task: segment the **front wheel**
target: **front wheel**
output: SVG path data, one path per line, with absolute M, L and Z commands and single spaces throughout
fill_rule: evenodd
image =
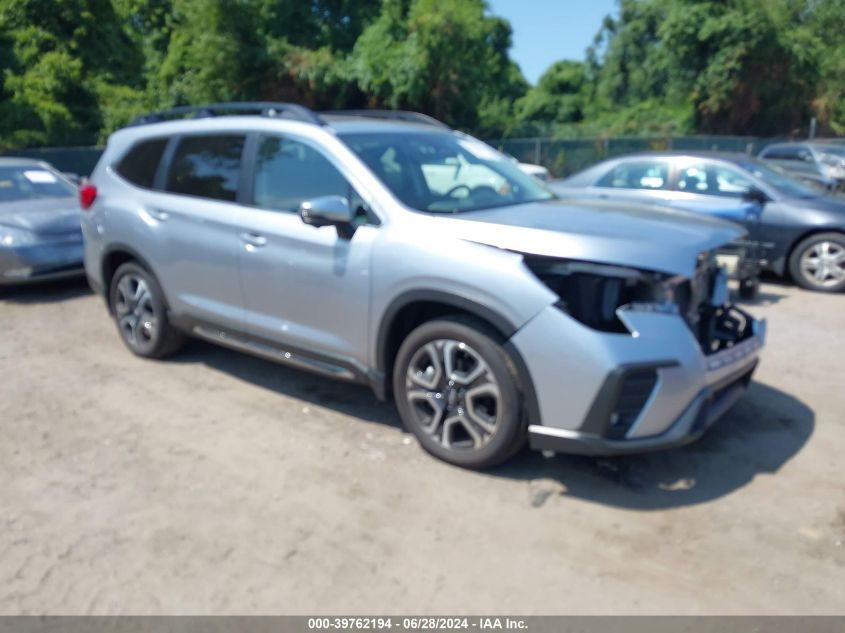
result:
M 789 270 L 794 281 L 802 287 L 811 290 L 834 293 L 845 290 L 845 234 L 832 232 L 813 235 L 800 242 L 793 251 L 789 260 Z
M 454 318 L 443 318 L 426 323 L 416 328 L 401 345 L 394 364 L 393 383 L 395 400 L 405 428 L 414 434 L 425 449 L 442 460 L 459 466 L 478 469 L 492 466 L 510 457 L 522 446 L 526 437 L 515 370 L 510 358 L 483 324 Z

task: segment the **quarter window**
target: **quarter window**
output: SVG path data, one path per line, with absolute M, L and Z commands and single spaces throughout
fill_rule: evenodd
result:
M 245 139 L 244 135 L 220 135 L 218 136 L 189 136 L 181 139 L 172 160 L 167 180 L 166 190 L 170 192 L 226 201 L 236 201 L 239 184 L 240 164 Z
M 305 144 L 291 139 L 276 137 L 265 137 L 260 140 L 256 160 L 253 193 L 254 204 L 263 208 L 289 212 L 296 212 L 303 201 L 319 197 L 335 195 L 345 197 L 350 197 L 350 186 L 340 172 L 320 152 Z
M 597 187 L 648 190 L 663 190 L 668 188 L 668 163 L 663 161 L 639 161 L 635 162 L 626 162 L 616 166 L 596 183 Z
M 159 163 L 168 141 L 166 138 L 146 140 L 137 144 L 124 156 L 116 167 L 116 171 L 128 181 L 140 187 L 152 188 Z

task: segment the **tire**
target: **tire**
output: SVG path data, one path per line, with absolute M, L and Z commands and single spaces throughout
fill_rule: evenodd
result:
M 751 279 L 744 279 L 740 281 L 739 288 L 739 295 L 741 299 L 748 301 L 752 301 L 757 298 L 759 291 L 759 279 L 755 277 Z
M 152 274 L 135 262 L 126 262 L 118 268 L 112 279 L 109 291 L 109 304 L 123 342 L 136 355 L 145 358 L 162 358 L 176 351 L 184 343 L 184 336 L 168 321 L 166 303 L 160 286 Z
M 789 259 L 789 272 L 794 282 L 805 289 L 831 293 L 845 291 L 845 234 L 836 232 L 827 232 L 812 235 L 800 242 L 793 250 Z
M 501 463 L 521 448 L 527 438 L 516 372 L 512 361 L 496 339 L 496 335 L 482 323 L 457 317 L 444 317 L 420 325 L 408 335 L 398 351 L 393 370 L 393 393 L 400 416 L 406 429 L 415 435 L 425 450 L 444 461 L 464 468 L 481 469 Z M 446 364 L 455 367 L 449 375 Z

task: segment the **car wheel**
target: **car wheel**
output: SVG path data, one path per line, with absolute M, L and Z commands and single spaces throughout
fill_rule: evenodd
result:
M 515 369 L 511 360 L 491 332 L 483 324 L 457 318 L 442 318 L 423 324 L 410 333 L 400 347 L 394 366 L 393 377 L 394 397 L 405 428 L 415 435 L 427 451 L 445 461 L 463 467 L 481 469 L 500 463 L 515 453 L 523 444 L 526 436 Z
M 162 290 L 152 274 L 136 263 L 130 262 L 120 266 L 113 276 L 109 294 L 110 306 L 122 339 L 129 349 L 138 356 L 149 358 L 161 358 L 176 351 L 184 341 L 184 336 L 169 323 Z
M 794 249 L 789 260 L 789 270 L 794 281 L 799 285 L 807 289 L 826 292 L 838 292 L 845 289 L 845 234 L 830 232 L 813 235 L 800 242 Z

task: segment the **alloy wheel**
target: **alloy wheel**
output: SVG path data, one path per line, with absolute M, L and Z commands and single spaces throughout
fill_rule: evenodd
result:
M 437 339 L 422 346 L 412 356 L 406 373 L 405 395 L 413 417 L 423 432 L 445 448 L 460 450 L 476 450 L 486 445 L 497 431 L 501 415 L 501 390 L 494 374 L 482 356 L 465 342 L 449 339 Z
M 802 273 L 808 281 L 819 287 L 831 287 L 842 283 L 845 279 L 845 246 L 839 243 L 825 240 L 813 244 L 805 250 L 800 259 L 800 268 Z
M 115 313 L 121 333 L 129 345 L 135 349 L 142 350 L 152 346 L 155 342 L 158 331 L 158 318 L 148 284 L 142 277 L 134 274 L 128 274 L 121 278 L 117 285 L 115 299 Z

